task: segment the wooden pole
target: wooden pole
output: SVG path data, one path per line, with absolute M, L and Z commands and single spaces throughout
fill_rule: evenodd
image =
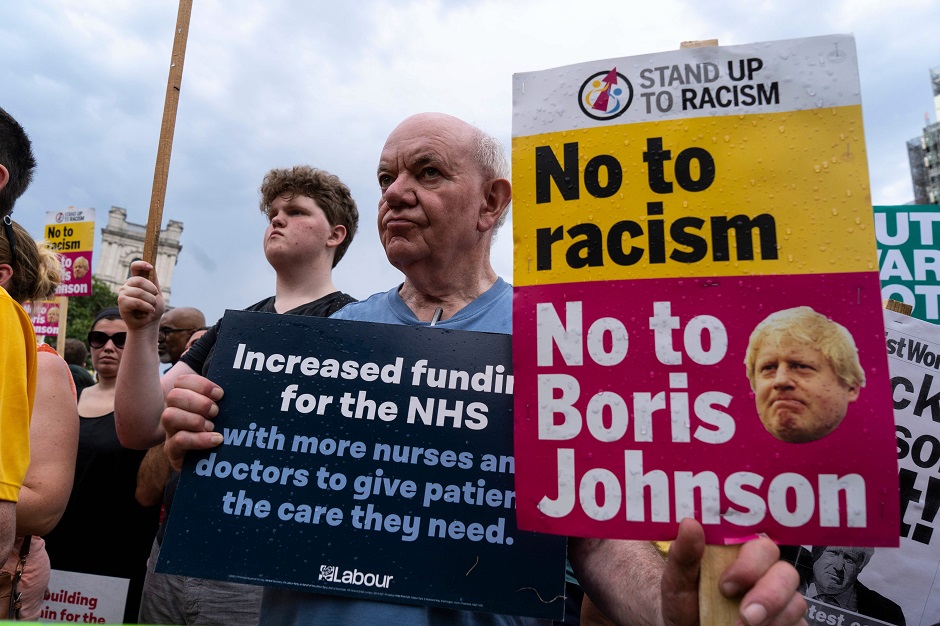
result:
M 701 565 L 699 588 L 699 622 L 701 626 L 731 626 L 737 622 L 740 608 L 740 600 L 730 600 L 721 595 L 719 591 L 718 582 L 721 574 L 736 558 L 740 549 L 740 545 L 707 545 Z
M 158 246 L 162 223 L 162 214 L 164 205 L 175 124 L 182 78 L 183 66 L 193 0 L 180 0 L 162 122 L 158 147 L 150 207 L 144 245 L 143 260 L 155 266 Z
M 56 352 L 61 356 L 64 356 L 66 338 L 68 314 L 68 306 L 69 298 L 66 296 L 59 296 L 58 300 L 59 302 L 59 322 L 57 332 Z

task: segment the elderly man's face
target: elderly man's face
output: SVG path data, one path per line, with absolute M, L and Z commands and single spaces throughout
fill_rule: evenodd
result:
M 478 244 L 483 236 L 479 224 L 481 210 L 486 202 L 483 176 L 474 157 L 473 136 L 466 124 L 455 119 L 431 115 L 422 115 L 407 119 L 393 131 L 383 148 L 378 168 L 378 180 L 382 194 L 379 202 L 378 227 L 381 241 L 390 262 L 403 271 L 414 263 L 428 262 L 437 267 L 448 267 L 454 262 L 466 262 L 465 252 Z
M 862 548 L 842 547 L 827 547 L 813 566 L 814 578 L 818 594 L 836 595 L 842 593 L 855 584 L 857 578 L 865 563 L 865 552 Z
M 758 414 L 766 429 L 777 438 L 787 442 L 799 443 L 817 440 L 832 432 L 846 415 L 848 404 L 858 398 L 858 387 L 849 388 L 842 384 L 825 355 L 814 347 L 784 338 L 776 344 L 764 344 L 755 357 L 754 382 Z

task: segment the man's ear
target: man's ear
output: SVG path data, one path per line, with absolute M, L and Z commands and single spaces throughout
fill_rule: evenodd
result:
M 346 239 L 347 231 L 346 226 L 338 224 L 332 227 L 331 234 L 327 241 L 327 247 L 334 247 L 338 246 Z
M 13 270 L 11 265 L 4 263 L 0 263 L 0 287 L 6 288 L 10 282 L 13 276 Z
M 8 182 L 10 177 L 8 169 L 4 165 L 0 164 L 0 191 L 4 188 Z
M 508 209 L 512 196 L 511 183 L 505 178 L 495 178 L 485 183 L 484 192 L 484 202 L 481 208 L 478 225 L 478 229 L 484 232 L 493 228 L 499 221 L 504 212 Z

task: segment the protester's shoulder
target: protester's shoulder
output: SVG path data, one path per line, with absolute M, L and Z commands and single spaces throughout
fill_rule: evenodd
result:
M 328 317 L 350 304 L 357 302 L 355 298 L 343 292 L 338 291 L 327 295 L 309 304 L 309 308 L 312 314 L 324 317 Z
M 27 357 L 32 362 L 36 350 L 30 350 L 30 346 L 35 346 L 35 336 L 33 332 L 32 322 L 26 312 L 18 303 L 14 301 L 4 289 L 0 286 L 0 343 L 9 348 L 15 347 L 15 351 L 19 356 L 14 355 L 12 351 L 7 355 L 8 350 L 0 351 L 6 358 L 20 358 L 25 350 Z
M 44 343 L 37 346 L 37 365 L 41 371 L 53 371 L 66 372 L 71 377 L 69 366 L 59 354 L 47 344 Z
M 274 306 L 275 296 L 271 296 L 243 309 L 246 311 L 276 312 Z M 221 319 L 217 322 L 217 326 L 221 324 Z
M 344 306 L 358 301 L 358 299 L 344 292 L 337 291 L 329 296 L 326 296 L 332 301 L 339 305 L 339 309 Z
M 11 297 L 6 290 L 0 287 L 0 324 L 19 325 L 29 324 L 31 328 L 31 321 L 28 315 L 20 304 Z
M 500 277 L 499 277 L 493 287 L 494 294 L 498 296 L 505 296 L 507 295 L 512 296 L 513 290 L 513 285 L 507 281 Z
M 397 290 L 397 287 L 390 291 L 375 293 L 364 300 L 360 300 L 347 303 L 329 316 L 335 319 L 360 320 L 369 318 L 367 313 L 373 311 L 379 307 L 384 307 L 388 305 L 389 294 Z
M 37 353 L 45 353 L 49 354 L 54 355 L 64 361 L 64 360 L 52 346 L 43 342 L 38 344 L 37 345 Z

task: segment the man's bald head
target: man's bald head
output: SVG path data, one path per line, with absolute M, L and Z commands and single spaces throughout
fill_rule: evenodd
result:
M 504 219 L 511 199 L 511 189 L 505 152 L 497 141 L 476 127 L 455 117 L 440 113 L 421 113 L 407 118 L 390 133 L 379 158 L 377 177 L 381 192 L 378 221 L 379 236 L 389 262 L 403 272 L 409 280 L 421 273 L 458 274 L 461 281 L 491 284 L 496 277 L 489 259 L 492 238 Z
M 161 362 L 173 364 L 179 361 L 189 339 L 196 330 L 206 326 L 205 316 L 199 309 L 191 307 L 179 307 L 167 311 L 162 317 L 160 327 L 161 331 L 158 338 L 158 349 Z

